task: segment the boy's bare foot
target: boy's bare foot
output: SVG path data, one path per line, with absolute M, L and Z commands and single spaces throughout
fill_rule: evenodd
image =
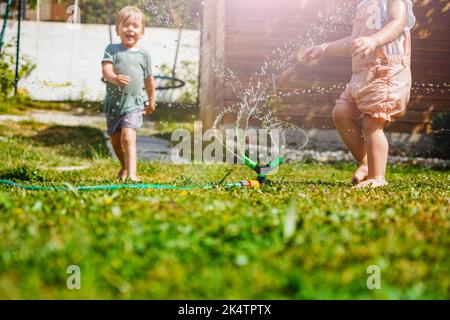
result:
M 368 175 L 368 166 L 364 164 L 363 164 L 358 167 L 353 176 L 352 179 L 351 183 L 354 185 L 357 185 L 367 179 Z
M 381 187 L 388 185 L 388 183 L 384 178 L 382 179 L 371 178 L 371 179 L 366 180 L 353 187 L 354 189 L 358 189 L 369 188 L 373 189 Z
M 122 167 L 121 168 L 119 171 L 117 175 L 117 179 L 120 180 L 125 180 L 127 176 L 126 175 L 126 169 Z
M 134 176 L 136 177 L 127 177 L 126 180 L 133 183 L 141 183 L 142 181 L 142 179 L 138 177 Z

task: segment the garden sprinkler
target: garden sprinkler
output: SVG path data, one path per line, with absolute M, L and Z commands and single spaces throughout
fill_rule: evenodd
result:
M 270 183 L 270 180 L 267 179 L 267 175 L 278 167 L 284 162 L 284 158 L 280 157 L 264 165 L 261 165 L 251 160 L 247 156 L 243 155 L 244 165 L 256 172 L 257 176 L 257 180 L 247 180 L 241 181 L 242 186 L 254 187 L 258 187 L 261 185 Z
M 246 186 L 250 188 L 259 188 L 260 185 L 269 184 L 271 181 L 267 179 L 267 175 L 272 171 L 279 167 L 284 161 L 284 157 L 279 157 L 264 165 L 260 165 L 260 164 L 253 161 L 244 154 L 242 157 L 245 166 L 256 172 L 257 176 L 257 180 L 247 180 L 241 181 L 242 186 Z M 276 84 L 275 75 L 273 72 L 272 75 L 273 90 L 277 95 L 278 90 Z

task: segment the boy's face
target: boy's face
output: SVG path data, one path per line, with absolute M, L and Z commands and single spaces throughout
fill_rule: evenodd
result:
M 123 45 L 129 48 L 133 47 L 139 40 L 143 35 L 143 26 L 142 22 L 138 19 L 129 19 L 129 20 L 121 22 L 117 28 L 117 31 Z

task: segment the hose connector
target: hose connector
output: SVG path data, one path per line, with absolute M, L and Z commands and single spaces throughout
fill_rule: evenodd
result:
M 243 180 L 240 182 L 242 186 L 243 187 L 257 189 L 261 188 L 260 187 L 260 182 L 257 180 Z

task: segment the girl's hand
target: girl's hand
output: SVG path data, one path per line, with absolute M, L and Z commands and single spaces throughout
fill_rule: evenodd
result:
M 364 58 L 373 53 L 374 53 L 378 45 L 376 41 L 370 37 L 359 37 L 353 41 L 351 51 L 352 56 L 356 56 L 358 55 L 362 58 Z
M 130 84 L 131 80 L 132 79 L 128 76 L 124 75 L 117 75 L 115 79 L 118 84 L 118 85 L 122 86 L 126 86 Z
M 320 46 L 315 46 L 307 50 L 300 58 L 300 59 L 304 64 L 308 64 L 311 60 L 323 58 L 322 57 L 325 55 L 326 45 L 318 45 Z

